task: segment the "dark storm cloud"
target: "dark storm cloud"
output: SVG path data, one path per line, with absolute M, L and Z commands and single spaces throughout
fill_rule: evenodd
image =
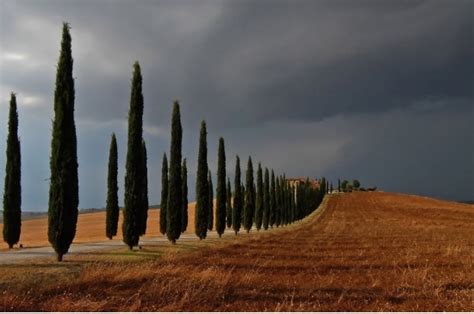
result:
M 169 124 L 172 100 L 181 99 L 184 130 L 184 155 L 189 158 L 191 194 L 199 121 L 207 119 L 210 135 L 210 159 L 213 169 L 215 145 L 219 136 L 225 136 L 232 175 L 234 154 L 251 155 L 290 175 L 356 175 L 375 184 L 401 190 L 405 182 L 396 176 L 406 165 L 414 178 L 438 181 L 437 172 L 426 170 L 435 167 L 452 181 L 466 181 L 466 169 L 472 169 L 472 164 L 458 156 L 472 156 L 473 136 L 458 134 L 459 129 L 470 130 L 473 119 L 473 26 L 471 1 L 267 1 L 104 1 L 33 1 L 11 2 L 0 0 L 0 87 L 2 108 L 6 108 L 7 93 L 12 89 L 18 92 L 24 146 L 43 143 L 35 152 L 35 159 L 24 153 L 26 167 L 30 167 L 35 179 L 26 188 L 34 196 L 27 206 L 37 208 L 47 199 L 34 191 L 39 183 L 42 191 L 47 189 L 47 182 L 40 184 L 39 176 L 47 175 L 52 95 L 62 20 L 72 24 L 76 106 L 81 174 L 81 206 L 101 206 L 104 198 L 106 148 L 111 131 L 119 132 L 125 139 L 131 69 L 134 60 L 139 60 L 143 68 L 145 107 L 145 130 L 150 156 L 151 202 L 159 203 L 159 169 L 161 154 L 168 150 Z M 409 191 L 454 198 L 471 198 L 473 191 L 452 188 L 451 192 L 441 191 L 441 182 L 431 188 L 417 188 L 418 184 L 406 185 Z M 395 151 L 417 151 L 417 154 L 401 155 L 398 166 L 382 174 L 381 168 Z M 416 150 L 417 145 L 401 136 L 404 121 L 402 116 L 411 121 L 409 128 L 417 141 L 423 141 L 425 153 Z M 439 120 L 443 120 L 445 141 L 441 154 L 436 148 Z M 381 163 L 358 167 L 375 149 Z M 377 120 L 393 125 L 394 131 L 381 130 Z M 408 166 L 427 159 L 426 168 Z M 5 130 L 1 130 L 0 151 L 4 150 Z M 119 139 L 119 149 L 125 154 L 125 141 Z M 357 158 L 347 158 L 348 150 L 358 153 Z M 0 119 L 6 122 L 6 112 L 2 110 Z M 280 152 L 285 146 L 293 156 Z M 368 135 L 379 133 L 378 139 Z

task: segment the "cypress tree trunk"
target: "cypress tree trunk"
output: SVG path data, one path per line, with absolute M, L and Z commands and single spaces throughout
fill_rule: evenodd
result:
M 106 236 L 110 239 L 117 235 L 117 231 L 119 215 L 118 194 L 118 185 L 117 181 L 118 173 L 118 160 L 117 143 L 115 134 L 113 132 L 111 139 L 110 147 L 109 151 L 108 172 L 107 198 L 106 205 Z
M 253 167 L 251 157 L 249 156 L 247 169 L 246 176 L 246 197 L 244 211 L 244 228 L 248 233 L 251 229 L 253 224 L 253 220 L 255 208 L 254 190 Z
M 240 164 L 240 160 L 238 156 L 236 156 L 235 178 L 234 181 L 234 198 L 232 216 L 232 226 L 234 231 L 236 235 L 240 230 L 241 225 L 242 209 L 242 200 L 241 177 Z
M 228 178 L 227 182 L 226 195 L 226 206 L 227 204 L 226 211 L 226 222 L 227 228 L 230 228 L 232 225 L 232 212 L 233 214 L 232 207 L 232 196 L 230 180 Z
M 143 106 L 142 83 L 141 69 L 139 63 L 135 61 L 133 73 L 128 121 L 128 143 L 126 165 L 124 208 L 123 212 L 124 218 L 122 230 L 124 243 L 127 244 L 130 250 L 135 246 L 138 245 L 140 232 L 140 213 L 143 207 L 143 199 L 142 195 L 143 181 L 143 165 L 142 167 L 143 158 L 142 154 L 143 150 L 142 144 L 143 124 Z
M 186 231 L 188 223 L 188 196 L 187 175 L 187 168 L 186 159 L 183 160 L 182 169 L 182 195 L 183 199 L 182 203 L 183 207 L 182 215 L 181 230 L 182 233 Z
M 209 199 L 208 173 L 207 152 L 207 134 L 205 121 L 202 121 L 201 125 L 200 134 L 198 154 L 197 174 L 196 185 L 196 196 L 195 219 L 195 233 L 201 240 L 206 238 L 207 232 L 207 226 Z
M 183 209 L 182 200 L 183 202 L 182 193 L 182 181 L 181 183 L 182 175 L 181 169 L 182 155 L 182 128 L 180 118 L 180 114 L 179 103 L 175 100 L 173 108 L 171 131 L 170 162 L 169 171 L 169 186 L 167 212 L 167 237 L 174 245 L 179 238 L 181 233 L 181 214 Z
M 255 221 L 257 232 L 261 229 L 263 217 L 263 209 L 264 203 L 263 205 L 264 199 L 263 201 L 264 196 L 263 187 L 263 174 L 261 165 L 260 163 L 258 164 L 257 177 L 256 200 Z
M 269 172 L 268 168 L 265 168 L 264 179 L 263 194 L 263 226 L 264 230 L 267 230 L 269 225 L 269 221 L 270 217 L 269 218 L 270 210 L 270 183 Z
M 216 230 L 220 238 L 224 232 L 226 227 L 226 202 L 227 198 L 226 193 L 226 161 L 224 141 L 222 137 L 219 139 L 218 154 L 217 184 L 216 203 Z
M 147 153 L 146 144 L 144 140 L 142 142 L 142 160 L 141 164 L 142 168 L 142 188 L 141 192 L 142 200 L 142 209 L 140 212 L 140 225 L 139 227 L 140 231 L 139 235 L 141 236 L 145 234 L 146 232 L 148 213 L 148 209 L 149 205 L 148 200 L 148 188 L 147 165 Z
M 8 245 L 10 249 L 19 241 L 21 230 L 21 159 L 20 142 L 18 136 L 18 119 L 16 97 L 14 93 L 11 93 L 9 115 L 8 130 L 6 156 L 6 165 L 4 189 L 3 204 L 3 239 Z
M 77 139 L 74 118 L 74 106 L 75 94 L 73 74 L 73 61 L 71 51 L 71 43 L 70 28 L 68 24 L 64 22 L 63 29 L 60 55 L 57 68 L 54 101 L 54 117 L 52 131 L 51 153 L 50 164 L 51 172 L 48 211 L 48 239 L 56 252 L 58 261 L 62 261 L 63 255 L 67 253 L 72 242 L 75 237 L 79 203 L 78 184 Z
M 160 231 L 163 235 L 166 234 L 166 230 L 167 222 L 166 223 L 167 209 L 168 187 L 168 163 L 166 153 L 163 154 L 162 167 L 162 176 L 161 181 L 162 189 L 161 193 L 160 216 Z
M 209 196 L 208 209 L 208 230 L 210 230 L 210 232 L 213 228 L 214 220 L 214 204 L 213 187 L 212 176 L 211 171 L 208 171 L 208 181 L 209 193 L 208 198 Z
M 269 208 L 270 212 L 269 219 L 269 224 L 272 229 L 275 224 L 276 220 L 276 192 L 275 177 L 273 169 L 271 172 L 271 176 L 270 199 L 270 204 Z

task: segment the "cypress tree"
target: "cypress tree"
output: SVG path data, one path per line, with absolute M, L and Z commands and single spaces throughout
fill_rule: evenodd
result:
M 227 198 L 226 193 L 226 160 L 225 151 L 224 140 L 222 137 L 219 139 L 218 152 L 218 163 L 217 176 L 216 211 L 216 230 L 220 238 L 224 232 L 226 227 L 226 202 Z
M 226 195 L 226 206 L 227 204 L 226 211 L 226 222 L 227 228 L 230 228 L 232 225 L 232 194 L 230 181 L 228 178 L 227 182 Z
M 143 160 L 142 136 L 143 132 L 143 106 L 142 83 L 141 71 L 139 63 L 135 62 L 134 67 L 130 100 L 130 105 L 128 121 L 128 144 L 126 166 L 124 208 L 124 219 L 122 228 L 123 234 L 123 242 L 128 245 L 130 251 L 134 246 L 138 245 L 140 233 L 140 219 L 143 206 L 142 187 L 143 189 L 143 168 L 142 164 Z
M 263 199 L 263 227 L 266 231 L 268 229 L 270 216 L 270 185 L 269 172 L 268 168 L 265 168 L 264 181 L 264 185 L 263 189 L 264 194 Z
M 339 178 L 338 181 L 338 192 L 341 192 L 341 182 Z
M 196 183 L 196 196 L 195 219 L 195 233 L 201 240 L 206 238 L 207 232 L 208 209 L 209 205 L 209 190 L 208 181 L 207 144 L 207 134 L 205 121 L 202 121 L 201 125 L 200 134 L 198 154 L 197 174 Z
M 263 184 L 263 173 L 262 168 L 260 163 L 258 164 L 257 175 L 256 197 L 256 199 L 255 222 L 257 231 L 261 229 L 263 218 L 264 197 Z
M 214 219 L 214 195 L 213 188 L 212 175 L 210 169 L 208 172 L 208 181 L 209 193 L 208 198 L 209 196 L 208 209 L 208 230 L 212 230 L 213 229 Z
M 146 232 L 148 213 L 148 209 L 149 205 L 148 200 L 148 188 L 147 165 L 147 153 L 146 144 L 144 140 L 142 140 L 142 160 L 141 164 L 142 168 L 142 186 L 141 193 L 142 199 L 140 215 L 139 224 L 140 233 L 139 234 L 140 236 L 145 234 Z
M 78 180 L 77 145 L 76 131 L 74 119 L 74 106 L 75 94 L 73 74 L 73 60 L 71 50 L 70 26 L 64 22 L 62 36 L 61 49 L 56 76 L 56 85 L 54 97 L 54 117 L 52 131 L 51 153 L 50 164 L 51 172 L 48 211 L 48 239 L 56 252 L 58 261 L 62 261 L 63 255 L 67 253 L 75 236 L 78 212 L 79 196 L 78 189 L 79 185 Z
M 182 169 L 182 195 L 183 199 L 182 203 L 183 207 L 182 217 L 181 230 L 182 233 L 186 231 L 188 223 L 188 196 L 187 175 L 187 170 L 186 159 L 183 160 Z
M 21 159 L 20 142 L 18 136 L 18 119 L 16 97 L 14 93 L 11 93 L 9 115 L 8 130 L 6 156 L 6 165 L 4 189 L 3 204 L 3 239 L 8 245 L 10 249 L 19 241 L 21 230 Z
M 275 226 L 276 220 L 276 190 L 275 177 L 273 169 L 272 168 L 271 175 L 271 180 L 270 185 L 271 183 L 270 190 L 270 204 L 269 208 L 270 212 L 269 217 L 269 224 L 272 229 L 274 224 Z
M 181 166 L 182 158 L 182 129 L 180 115 L 180 110 L 178 101 L 175 101 L 173 108 L 171 130 L 170 160 L 169 165 L 169 182 L 168 193 L 167 216 L 167 237 L 174 245 L 179 238 L 181 233 L 181 215 L 183 206 L 182 203 L 182 184 L 181 180 L 182 176 Z
M 163 154 L 162 167 L 162 173 L 161 182 L 162 188 L 161 193 L 160 216 L 160 231 L 163 235 L 166 234 L 167 220 L 166 221 L 167 213 L 167 209 L 168 187 L 168 164 L 167 157 L 166 153 Z
M 281 223 L 280 217 L 281 219 L 280 212 L 281 202 L 281 198 L 280 193 L 281 195 L 280 177 L 278 175 L 276 178 L 276 179 L 275 200 L 276 198 L 275 207 L 275 224 L 278 228 L 280 225 L 280 221 Z
M 232 217 L 232 226 L 234 231 L 236 235 L 240 231 L 242 214 L 242 207 L 243 205 L 242 200 L 241 175 L 240 164 L 240 160 L 238 156 L 236 156 L 235 178 L 234 183 L 234 197 Z
M 118 171 L 118 160 L 117 143 L 115 134 L 112 134 L 109 152 L 108 171 L 107 197 L 106 206 L 106 236 L 110 239 L 117 234 L 119 214 L 118 195 L 118 185 L 117 181 Z
M 251 229 L 253 224 L 254 210 L 255 212 L 254 188 L 253 167 L 251 157 L 249 156 L 247 169 L 246 176 L 246 187 L 245 189 L 246 197 L 244 209 L 244 228 L 248 233 Z

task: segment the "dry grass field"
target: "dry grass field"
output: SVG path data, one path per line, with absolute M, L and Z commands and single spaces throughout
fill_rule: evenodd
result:
M 369 193 L 360 192 L 330 196 L 321 211 L 294 225 L 274 231 L 228 236 L 219 241 L 215 240 L 196 241 L 196 245 L 184 244 L 147 247 L 144 252 L 119 251 L 67 258 L 65 263 L 39 261 L 34 264 L 3 265 L 0 271 L 0 310 L 93 311 L 216 311 L 472 311 L 474 287 L 473 256 L 474 248 L 474 206 L 435 200 L 427 198 L 378 192 Z
M 104 210 L 99 212 L 79 214 L 78 218 L 77 231 L 74 243 L 95 242 L 108 240 L 105 234 L 105 224 L 106 214 Z M 49 246 L 47 234 L 48 222 L 46 217 L 42 217 L 23 221 L 20 242 L 24 247 L 34 247 Z M 145 238 L 160 236 L 159 229 L 159 209 L 151 209 L 148 211 L 147 232 Z M 189 216 L 189 223 L 186 233 L 194 233 L 194 219 L 195 203 L 190 203 L 188 208 Z M 122 211 L 120 211 L 117 236 L 113 239 L 122 239 Z M 4 250 L 8 249 L 8 245 L 3 241 L 0 245 L 0 250 Z M 3 224 L 0 224 L 0 229 L 3 229 Z

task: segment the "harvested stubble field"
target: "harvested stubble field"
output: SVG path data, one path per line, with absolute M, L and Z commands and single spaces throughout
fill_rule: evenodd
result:
M 280 230 L 226 237 L 209 245 L 203 240 L 190 248 L 189 243 L 175 246 L 167 245 L 144 248 L 148 254 L 123 251 L 66 258 L 68 262 L 4 265 L 0 271 L 1 285 L 0 310 L 92 311 L 140 311 L 333 311 L 466 311 L 473 310 L 474 277 L 473 270 L 473 248 L 474 206 L 441 201 L 419 197 L 378 192 L 370 193 L 359 192 L 329 197 L 322 210 L 299 223 Z

